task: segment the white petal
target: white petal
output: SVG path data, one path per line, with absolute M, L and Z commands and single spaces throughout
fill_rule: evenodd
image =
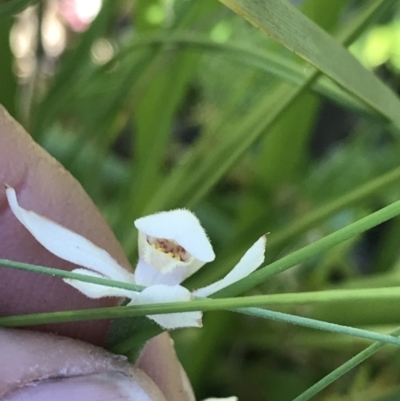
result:
M 266 243 L 267 239 L 266 236 L 262 236 L 245 254 L 234 268 L 222 279 L 210 285 L 194 291 L 193 294 L 200 297 L 206 297 L 234 283 L 247 276 L 258 268 L 263 263 Z
M 84 282 L 82 281 L 71 279 L 63 279 L 63 281 L 75 288 L 85 295 L 90 298 L 96 299 L 106 297 L 125 297 L 131 299 L 136 299 L 139 293 L 119 288 L 106 286 Z M 75 269 L 71 272 L 100 278 L 107 278 L 102 275 L 85 269 Z
M 19 206 L 16 196 L 15 190 L 10 187 L 6 187 L 6 193 L 9 204 L 15 216 L 35 238 L 46 249 L 60 258 L 73 263 L 96 271 L 112 279 L 127 282 L 133 282 L 133 274 L 129 272 L 117 263 L 108 252 L 100 248 L 84 237 L 50 220 L 31 211 L 26 210 Z
M 215 255 L 209 240 L 197 217 L 190 211 L 183 209 L 179 209 L 170 211 L 158 213 L 137 219 L 135 223 L 136 228 L 144 233 L 153 237 L 166 239 L 175 241 L 183 247 L 188 252 L 196 258 L 204 262 L 209 262 L 215 259 Z
M 135 270 L 134 275 L 136 284 L 142 285 L 146 287 L 158 284 L 162 284 L 172 286 L 180 284 L 183 280 L 187 273 L 187 267 L 178 267 L 168 273 L 163 273 L 157 269 L 140 258 Z
M 180 282 L 184 281 L 185 279 L 189 277 L 200 269 L 205 263 L 197 259 L 194 259 L 189 265 L 185 267 L 184 273 Z
M 170 256 L 169 254 L 159 250 L 150 245 L 146 239 L 147 235 L 140 231 L 138 240 L 139 246 L 139 254 L 140 258 L 147 266 L 151 266 L 163 274 L 158 277 L 166 276 L 170 274 L 174 276 L 179 277 L 179 281 L 170 282 L 156 281 L 147 282 L 145 285 L 159 284 L 166 284 L 171 285 L 180 283 L 201 268 L 206 263 L 195 258 L 188 253 L 190 256 L 187 261 L 178 260 Z
M 238 398 L 235 396 L 230 396 L 232 397 L 222 398 L 208 398 L 202 401 L 238 401 Z
M 141 304 L 164 303 L 174 302 L 189 301 L 193 299 L 192 294 L 186 288 L 179 286 L 154 285 L 146 288 L 139 294 L 137 300 L 129 304 Z M 163 314 L 148 315 L 148 318 L 152 319 L 163 328 L 168 330 L 185 327 L 202 327 L 201 317 L 202 319 L 202 312 L 195 311 L 197 312 L 187 312 Z

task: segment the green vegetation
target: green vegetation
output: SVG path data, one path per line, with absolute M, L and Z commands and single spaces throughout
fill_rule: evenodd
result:
M 243 401 L 303 401 L 308 400 L 387 401 L 400 399 L 399 354 L 398 339 L 400 320 L 400 218 L 400 101 L 398 97 L 400 65 L 400 6 L 396 0 L 306 0 L 299 2 L 272 0 L 103 0 L 102 8 L 87 28 L 77 31 L 54 7 L 55 1 L 10 0 L 0 4 L 0 101 L 37 141 L 73 173 L 100 208 L 126 250 L 133 266 L 137 260 L 137 233 L 132 220 L 155 211 L 187 206 L 198 215 L 214 246 L 218 258 L 184 283 L 190 290 L 212 282 L 226 274 L 255 240 L 269 231 L 265 265 L 255 273 L 216 294 L 214 299 L 182 303 L 18 317 L 0 318 L 0 325 L 17 326 L 37 322 L 111 317 L 129 317 L 138 334 L 114 342 L 112 348 L 131 356 L 156 329 L 142 317 L 149 313 L 198 309 L 206 311 L 203 328 L 172 332 L 180 358 L 199 396 L 235 394 Z M 9 267 L 68 277 L 72 274 L 8 262 Z M 23 47 L 29 36 L 34 40 Z

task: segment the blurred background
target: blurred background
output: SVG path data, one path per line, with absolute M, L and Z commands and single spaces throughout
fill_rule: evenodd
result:
M 135 266 L 137 258 L 133 219 L 155 211 L 188 206 L 199 216 L 216 250 L 218 259 L 186 282 L 191 289 L 209 283 L 225 274 L 260 235 L 270 231 L 266 262 L 271 262 L 400 198 L 400 135 L 392 126 L 323 77 L 275 115 L 276 106 L 285 103 L 295 87 L 303 85 L 312 68 L 215 0 L 43 0 L 0 22 L 0 101 L 40 144 L 74 174 L 104 214 Z M 181 359 L 199 397 L 236 395 L 243 401 L 289 401 L 368 344 L 362 340 L 221 312 L 205 315 L 203 330 L 183 330 L 172 333 Z M 266 282 L 248 294 L 308 291 L 336 288 L 361 288 L 400 285 L 399 219 L 394 219 Z M 367 68 L 372 70 L 396 92 L 400 90 L 400 5 L 386 9 L 361 31 L 349 49 Z M 400 354 L 388 347 L 321 393 L 316 400 L 400 400 Z M 333 322 L 386 332 L 400 323 L 400 309 L 387 302 L 351 302 L 278 308 L 280 310 Z M 301 11 L 333 36 L 338 38 L 371 2 L 351 0 L 307 0 L 293 2 Z

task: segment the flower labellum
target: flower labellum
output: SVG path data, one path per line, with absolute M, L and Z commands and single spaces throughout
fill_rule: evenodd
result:
M 215 254 L 204 230 L 195 215 L 188 210 L 178 209 L 167 212 L 163 212 L 137 219 L 134 224 L 139 231 L 139 262 L 135 271 L 135 278 L 137 283 L 147 286 L 155 284 L 162 284 L 173 285 L 178 284 L 194 273 L 206 263 L 215 260 Z
M 222 279 L 203 288 L 197 289 L 192 293 L 179 284 L 206 263 L 214 260 L 215 254 L 204 230 L 195 215 L 187 210 L 181 209 L 158 213 L 135 220 L 135 225 L 139 230 L 139 261 L 134 274 L 128 272 L 113 259 L 110 254 L 82 236 L 32 211 L 26 210 L 19 206 L 14 188 L 6 187 L 7 198 L 11 209 L 16 217 L 35 238 L 48 250 L 60 258 L 83 267 L 72 271 L 76 273 L 100 277 L 131 284 L 137 284 L 147 286 L 142 292 L 94 284 L 72 279 L 63 279 L 66 283 L 74 287 L 90 298 L 115 297 L 125 297 L 130 299 L 129 305 L 191 301 L 195 296 L 207 297 L 240 280 L 256 270 L 263 262 L 267 236 L 262 236 L 245 254 L 236 266 Z M 201 327 L 202 312 L 189 312 L 149 315 L 148 317 L 165 329 L 170 330 L 183 327 Z

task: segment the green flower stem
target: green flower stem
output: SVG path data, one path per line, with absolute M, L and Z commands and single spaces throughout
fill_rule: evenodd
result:
M 371 356 L 383 347 L 385 344 L 381 342 L 378 342 L 371 345 L 361 352 L 356 355 L 309 388 L 304 392 L 294 399 L 293 401 L 307 401 L 317 394 L 329 385 Z M 392 336 L 396 336 L 400 335 L 400 327 L 391 333 Z
M 363 185 L 331 202 L 318 208 L 313 212 L 298 220 L 293 223 L 286 229 L 280 231 L 276 234 L 270 236 L 268 240 L 268 248 L 278 247 L 284 244 L 313 227 L 317 225 L 339 211 L 358 203 L 394 184 L 400 180 L 400 167 L 392 170 Z
M 0 318 L 0 326 L 15 327 L 59 322 L 140 316 L 152 314 L 191 311 L 200 310 L 205 311 L 210 310 L 229 309 L 238 312 L 313 328 L 343 334 L 400 345 L 400 340 L 389 336 L 354 328 L 267 310 L 256 308 L 254 306 L 267 305 L 329 302 L 341 300 L 392 299 L 398 300 L 400 296 L 400 288 L 394 287 L 386 289 L 337 290 L 292 294 L 276 294 L 226 299 L 200 299 L 188 302 L 142 305 L 127 307 L 106 308 L 37 314 L 14 316 Z M 81 281 L 138 291 L 142 291 L 143 287 L 130 284 L 73 273 L 24 263 L 5 260 L 0 260 L 1 265 L 18 269 L 65 278 L 76 279 Z
M 371 228 L 380 224 L 400 214 L 400 200 L 388 206 L 381 209 L 325 237 L 266 266 L 228 287 L 223 289 L 216 294 L 217 297 L 221 297 L 234 296 L 258 285 L 274 275 L 282 272 L 300 263 L 349 239 L 366 231 Z
M 196 302 L 211 300 L 216 309 L 221 309 L 232 306 L 244 307 L 249 306 L 263 306 L 309 304 L 353 301 L 380 300 L 389 300 L 398 301 L 400 298 L 400 285 L 388 288 L 343 289 L 295 293 L 272 294 L 234 298 L 226 298 L 212 299 L 196 298 Z M 18 262 L 4 259 L 0 259 L 0 266 L 49 275 L 56 277 L 72 279 L 85 282 L 140 292 L 145 288 L 144 286 L 95 277 L 42 266 L 38 266 L 26 263 Z M 181 307 L 185 305 L 193 305 L 192 301 L 171 304 L 175 305 L 176 311 L 182 311 Z M 157 310 L 153 313 L 161 313 L 161 311 Z M 167 312 L 174 312 L 175 310 L 170 310 Z
M 41 266 L 20 262 L 4 259 L 0 259 L 0 266 L 14 269 L 27 271 L 35 273 L 48 275 L 65 279 L 72 279 L 81 281 L 89 283 L 97 284 L 109 287 L 114 287 L 134 291 L 141 291 L 145 288 L 144 286 L 117 281 L 104 278 L 100 278 L 62 270 L 58 269 Z
M 233 309 L 232 311 L 248 315 L 267 319 L 271 320 L 284 322 L 305 327 L 313 328 L 318 330 L 344 334 L 346 335 L 368 339 L 372 340 L 374 336 L 376 338 L 381 336 L 385 336 L 387 341 L 384 343 L 397 344 L 399 342 L 392 340 L 395 338 L 400 341 L 399 339 L 390 335 L 383 335 L 369 331 L 341 325 L 326 322 L 279 312 L 272 311 L 264 309 L 252 307 L 243 308 Z
M 242 308 L 245 306 L 260 305 L 266 296 L 220 299 L 216 300 L 208 299 L 185 302 L 166 303 L 117 307 L 82 310 L 69 311 L 35 314 L 6 317 L 0 318 L 0 326 L 7 327 L 18 327 L 30 325 L 88 320 L 109 319 L 122 318 L 155 314 L 176 312 L 205 311 L 224 309 L 259 317 L 280 321 L 325 331 L 344 334 L 367 339 L 374 341 L 379 341 L 396 345 L 400 345 L 400 339 L 392 336 L 340 325 L 278 312 L 256 308 Z

